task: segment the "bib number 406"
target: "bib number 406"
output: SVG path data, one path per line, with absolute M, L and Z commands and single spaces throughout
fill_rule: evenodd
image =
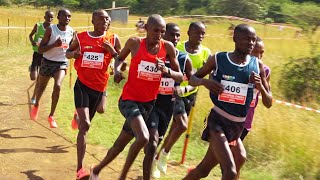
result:
M 230 91 L 228 92 L 233 92 L 240 93 L 241 89 L 240 91 L 240 87 L 238 87 L 227 85 L 226 87 L 225 85 L 225 90 Z

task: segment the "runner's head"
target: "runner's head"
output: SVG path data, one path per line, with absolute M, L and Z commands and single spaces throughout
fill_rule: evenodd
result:
M 94 31 L 98 31 L 103 33 L 103 32 L 108 30 L 109 28 L 110 22 L 111 24 L 111 19 L 106 11 L 102 9 L 98 9 L 100 10 L 95 10 L 92 15 L 92 23 L 94 26 Z
M 235 50 L 242 54 L 250 54 L 252 51 L 255 45 L 256 41 L 256 33 L 254 29 L 250 25 L 246 24 L 240 24 L 236 26 L 234 32 L 233 40 L 235 43 Z
M 167 24 L 166 25 L 166 30 L 165 34 L 163 38 L 164 39 L 173 43 L 174 46 L 176 46 L 180 39 L 180 30 L 178 25 L 174 23 L 169 23 Z
M 67 9 L 63 9 L 59 10 L 57 18 L 58 18 L 59 24 L 64 26 L 68 25 L 71 19 L 71 12 Z
M 147 21 L 147 25 L 146 23 L 145 28 L 147 33 L 146 37 L 149 43 L 152 44 L 157 44 L 161 41 L 160 40 L 164 35 L 166 30 L 165 29 L 166 25 L 164 20 L 160 15 L 156 14 L 150 16 L 149 17 Z
M 259 36 L 257 36 L 256 43 L 253 50 L 252 49 L 251 55 L 252 55 L 260 59 L 262 59 L 264 52 L 264 44 L 262 40 Z
M 52 22 L 54 17 L 54 13 L 52 11 L 48 10 L 45 12 L 44 20 L 45 18 L 45 22 L 51 24 L 51 22 Z
M 205 25 L 201 22 L 192 22 L 189 26 L 188 32 L 187 33 L 189 37 L 189 41 L 191 44 L 200 45 L 204 37 L 206 30 L 206 29 Z

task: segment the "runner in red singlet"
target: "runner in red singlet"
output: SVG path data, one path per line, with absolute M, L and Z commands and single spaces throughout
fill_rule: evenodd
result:
M 91 179 L 94 180 L 98 179 L 99 172 L 117 156 L 131 140 L 135 137 L 135 140 L 131 146 L 124 166 L 121 175 L 119 179 L 125 179 L 129 169 L 140 151 L 147 143 L 149 139 L 149 133 L 145 123 L 152 109 L 159 90 L 161 77 L 163 73 L 178 81 L 182 81 L 183 76 L 179 69 L 179 66 L 175 54 L 175 49 L 172 43 L 161 39 L 165 32 L 165 20 L 159 15 L 151 15 L 148 19 L 146 26 L 147 38 L 142 38 L 136 37 L 128 39 L 124 47 L 115 62 L 115 70 L 114 79 L 118 84 L 123 78 L 120 68 L 124 59 L 131 53 L 132 57 L 129 70 L 128 80 L 125 85 L 121 96 L 119 100 L 119 107 L 120 111 L 126 120 L 118 138 L 114 144 L 109 150 L 102 162 L 93 168 L 91 174 Z M 166 67 L 164 62 L 167 56 L 170 61 L 171 67 L 172 69 Z

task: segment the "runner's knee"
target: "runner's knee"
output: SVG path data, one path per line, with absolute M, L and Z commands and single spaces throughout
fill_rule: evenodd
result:
M 223 166 L 221 165 L 222 174 L 223 178 L 221 179 L 228 179 L 233 180 L 231 179 L 236 179 L 237 175 L 237 173 L 235 165 L 229 166 L 230 167 Z
M 90 127 L 90 122 L 89 124 L 90 121 L 85 120 L 81 122 L 80 121 L 79 127 L 79 131 L 87 133 L 87 131 L 88 131 Z
M 136 136 L 136 143 L 139 144 L 137 145 L 142 147 L 145 146 L 149 141 L 149 133 L 141 133 L 141 134 Z

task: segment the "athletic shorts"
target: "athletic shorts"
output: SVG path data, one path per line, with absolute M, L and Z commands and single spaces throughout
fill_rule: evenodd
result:
M 234 141 L 238 139 L 240 136 L 244 127 L 244 122 L 235 122 L 228 119 L 222 116 L 215 111 L 212 108 L 207 118 L 205 118 L 204 123 L 204 129 L 202 133 L 202 140 L 208 141 L 209 137 L 209 132 L 212 131 L 218 131 L 224 133 L 229 143 Z
M 244 128 L 241 134 L 240 139 L 243 141 L 249 132 L 249 130 L 248 130 L 245 128 Z
M 150 115 L 147 121 L 146 122 L 148 129 L 158 129 L 159 137 L 162 138 L 165 134 L 167 130 L 171 120 L 173 113 L 174 101 L 175 99 L 170 95 L 158 95 L 157 99 Z
M 123 126 L 123 130 L 127 132 L 129 134 L 134 135 L 130 126 L 132 119 L 140 115 L 142 115 L 143 119 L 146 121 L 148 118 L 151 112 L 155 102 L 155 100 L 147 102 L 139 102 L 128 100 L 122 100 L 122 97 L 120 97 L 118 106 L 121 113 L 125 118 L 126 119 L 124 124 Z
M 67 70 L 68 64 L 68 62 L 59 62 L 51 61 L 45 58 L 44 57 L 40 67 L 40 75 L 44 76 L 48 76 L 53 77 L 56 72 L 60 70 Z
M 90 120 L 91 121 L 95 114 L 98 106 L 101 100 L 103 93 L 92 89 L 81 83 L 79 79 L 77 79 L 75 83 L 74 90 L 74 97 L 75 107 L 78 108 L 82 108 L 87 107 L 89 108 L 89 112 Z
M 196 93 L 194 93 L 190 95 L 185 97 L 177 97 L 174 106 L 174 116 L 180 114 L 184 114 L 185 112 L 188 116 L 190 114 L 191 108 L 195 105 L 196 97 Z
M 32 64 L 31 62 L 30 70 L 31 72 L 37 70 L 38 70 L 41 65 L 41 60 L 42 62 L 43 55 L 37 52 L 34 52 L 33 55 Z

